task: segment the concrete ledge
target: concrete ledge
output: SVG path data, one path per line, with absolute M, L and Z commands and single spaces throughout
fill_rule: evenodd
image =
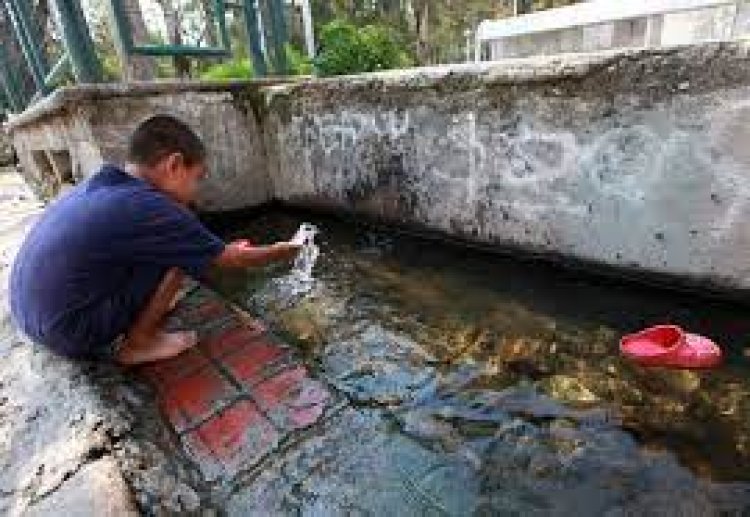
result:
M 168 80 L 160 81 L 79 85 L 60 88 L 19 114 L 11 117 L 5 124 L 7 130 L 13 132 L 44 117 L 57 114 L 63 109 L 93 101 L 127 97 L 145 97 L 178 93 L 240 92 L 250 90 L 266 89 L 270 93 L 300 89 L 342 89 L 384 87 L 426 88 L 440 86 L 445 82 L 471 82 L 489 84 L 514 84 L 584 77 L 609 65 L 646 59 L 658 60 L 654 71 L 658 71 L 659 58 L 682 58 L 685 66 L 698 67 L 718 58 L 746 60 L 750 51 L 750 41 L 692 46 L 682 46 L 653 49 L 617 49 L 605 51 L 505 59 L 501 61 L 434 66 L 320 79 L 314 78 L 278 78 L 218 81 L 186 81 Z M 714 88 L 747 76 L 748 72 L 740 67 L 733 75 L 712 77 L 709 86 Z
M 22 168 L 22 174 L 38 196 L 45 199 L 52 198 L 65 184 L 77 182 L 94 173 L 103 162 L 121 163 L 125 161 L 128 136 L 141 120 L 154 113 L 170 113 L 188 122 L 203 138 L 209 150 L 209 177 L 202 191 L 201 209 L 213 211 L 243 207 L 267 201 L 270 196 L 264 150 L 255 100 L 260 98 L 261 87 L 279 83 L 273 79 L 268 81 L 138 83 L 115 85 L 91 85 L 62 89 L 8 122 Z
M 5 125 L 9 131 L 16 131 L 26 125 L 36 123 L 45 117 L 58 114 L 63 110 L 93 101 L 127 97 L 144 97 L 185 93 L 233 92 L 281 84 L 289 83 L 291 79 L 279 79 L 270 78 L 266 79 L 215 81 L 205 81 L 201 80 L 187 81 L 168 80 L 160 81 L 140 81 L 125 83 L 86 84 L 60 88 L 31 106 L 25 111 L 16 115 L 12 115 Z
M 293 83 L 272 85 L 263 89 L 272 97 L 279 94 L 302 95 L 324 92 L 343 96 L 355 91 L 396 95 L 402 92 L 425 90 L 444 95 L 447 103 L 452 95 L 478 88 L 536 85 L 547 83 L 557 86 L 585 84 L 586 89 L 569 91 L 558 88 L 557 95 L 572 94 L 582 96 L 590 92 L 596 95 L 623 93 L 671 94 L 704 92 L 746 84 L 750 77 L 750 71 L 746 65 L 750 59 L 750 42 L 733 42 L 708 44 L 696 46 L 679 46 L 654 49 L 623 49 L 586 53 L 577 53 L 506 59 L 499 61 L 428 67 L 322 79 L 306 80 Z M 685 81 L 691 81 L 687 89 L 681 83 Z M 706 73 L 708 67 L 712 67 L 712 73 Z

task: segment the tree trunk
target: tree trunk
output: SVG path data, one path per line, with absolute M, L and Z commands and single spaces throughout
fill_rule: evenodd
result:
M 123 81 L 132 81 L 153 80 L 156 75 L 156 61 L 151 57 L 128 54 L 122 43 L 123 36 L 118 33 L 117 26 L 114 21 L 114 15 L 111 2 L 106 1 L 113 29 L 115 45 L 120 61 L 122 77 Z M 121 0 L 124 11 L 131 30 L 132 40 L 135 45 L 142 44 L 148 41 L 148 34 L 138 0 Z
M 48 30 L 49 17 L 50 13 L 48 0 L 39 0 L 34 11 L 34 16 L 42 38 L 43 40 L 43 50 L 48 51 L 52 42 L 52 31 Z
M 208 45 L 214 47 L 218 46 L 219 38 L 217 25 L 215 21 L 213 9 L 214 5 L 212 0 L 200 0 L 201 7 L 205 17 L 206 23 L 206 27 L 205 38 Z
M 409 31 L 416 34 L 417 30 L 417 20 L 413 4 L 413 0 L 403 0 L 403 8 L 404 16 L 406 20 Z
M 531 13 L 533 10 L 533 0 L 518 0 L 518 15 Z
M 429 26 L 429 10 L 430 0 L 423 0 L 416 10 L 415 8 L 417 25 L 417 58 L 420 65 L 427 65 L 430 61 Z
M 314 20 L 319 24 L 330 21 L 333 17 L 333 11 L 330 0 L 311 0 L 312 4 L 313 16 Z

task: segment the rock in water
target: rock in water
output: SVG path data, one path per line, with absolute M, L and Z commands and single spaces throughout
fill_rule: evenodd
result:
M 547 379 L 542 383 L 542 387 L 554 398 L 565 402 L 578 403 L 591 403 L 600 400 L 595 394 L 577 379 L 573 377 L 562 375 L 556 375 Z

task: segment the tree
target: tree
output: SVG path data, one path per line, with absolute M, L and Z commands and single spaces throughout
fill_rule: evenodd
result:
M 369 25 L 359 28 L 347 22 L 336 20 L 328 24 L 322 29 L 320 38 L 321 44 L 321 51 L 314 61 L 314 65 L 319 74 L 325 76 L 350 74 L 391 69 L 410 65 L 409 58 L 402 47 L 398 45 L 395 35 L 386 27 L 375 25 Z
M 428 64 L 431 52 L 429 36 L 430 36 L 430 0 L 415 0 L 414 11 L 414 18 L 415 26 L 414 31 L 416 34 L 416 54 L 419 64 L 423 65 Z
M 318 26 L 333 19 L 344 19 L 360 26 L 371 24 L 385 24 L 392 28 L 408 46 L 417 63 L 421 65 L 460 61 L 464 61 L 466 54 L 467 31 L 471 34 L 482 20 L 513 16 L 516 1 L 521 14 L 574 3 L 576 0 L 370 0 L 363 2 L 352 0 L 331 0 L 329 4 L 320 0 L 312 5 Z M 323 4 L 328 5 L 328 10 L 323 8 Z

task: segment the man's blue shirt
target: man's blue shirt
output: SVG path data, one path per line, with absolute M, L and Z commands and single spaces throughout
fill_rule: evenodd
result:
M 97 355 L 97 349 L 106 346 L 119 335 L 126 332 L 148 300 L 169 267 L 177 267 L 193 277 L 200 277 L 211 263 L 224 249 L 223 241 L 206 229 L 192 213 L 146 182 L 112 165 L 104 165 L 100 171 L 49 207 L 28 235 L 17 256 L 12 271 L 10 288 L 12 313 L 19 326 L 29 337 L 65 355 L 84 357 Z

